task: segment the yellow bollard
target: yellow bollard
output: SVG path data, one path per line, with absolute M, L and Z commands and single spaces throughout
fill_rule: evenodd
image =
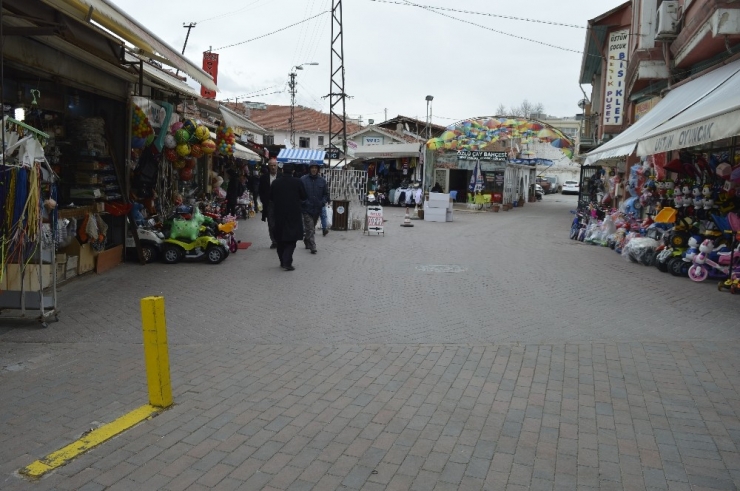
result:
M 173 404 L 170 375 L 167 338 L 164 297 L 146 297 L 141 299 L 141 304 L 143 336 L 150 405 L 165 408 Z

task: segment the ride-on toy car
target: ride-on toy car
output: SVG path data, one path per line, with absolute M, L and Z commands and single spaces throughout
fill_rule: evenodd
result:
M 211 264 L 217 264 L 221 262 L 228 256 L 229 252 L 225 242 L 210 236 L 203 235 L 191 242 L 186 242 L 172 238 L 166 239 L 162 245 L 161 251 L 163 263 L 174 264 L 184 260 L 191 261 L 204 260 Z

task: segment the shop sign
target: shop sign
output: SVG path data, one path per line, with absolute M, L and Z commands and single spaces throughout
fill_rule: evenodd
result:
M 648 100 L 635 104 L 635 121 L 639 120 L 639 119 L 647 114 L 661 99 L 658 97 L 654 97 Z
M 507 156 L 506 152 L 475 151 L 465 150 L 457 150 L 457 158 L 460 160 L 469 160 L 492 161 L 507 161 Z
M 379 233 L 377 234 L 383 233 L 383 208 L 380 206 L 367 206 L 367 216 L 366 231 L 370 232 Z
M 625 82 L 628 59 L 628 50 L 629 30 L 621 30 L 610 33 L 608 47 L 608 57 L 607 61 L 603 118 L 603 125 L 621 125 L 623 122 L 623 111 L 625 88 Z
M 340 151 L 338 148 L 334 147 L 327 147 L 324 149 L 325 153 L 325 158 L 328 159 L 339 159 L 340 155 Z
M 382 145 L 383 143 L 383 137 L 363 137 L 363 145 L 367 146 L 376 145 Z
M 203 62 L 202 67 L 205 72 L 212 76 L 215 85 L 217 84 L 218 66 L 219 54 L 207 51 L 203 53 Z M 216 92 L 201 86 L 201 96 L 206 99 L 216 99 Z

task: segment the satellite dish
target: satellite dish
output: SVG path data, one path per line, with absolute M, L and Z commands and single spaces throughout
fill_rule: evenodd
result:
M 582 99 L 578 102 L 578 107 L 582 109 L 586 108 L 585 107 L 589 102 L 586 98 Z

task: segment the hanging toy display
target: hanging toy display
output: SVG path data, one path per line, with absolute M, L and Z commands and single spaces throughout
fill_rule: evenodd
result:
M 179 173 L 180 175 L 180 180 L 183 181 L 188 181 L 192 180 L 193 176 L 193 169 L 185 167 L 181 169 Z
M 200 143 L 195 143 L 191 145 L 190 150 L 190 155 L 193 157 L 198 158 L 202 157 L 205 153 Z
M 132 148 L 142 148 L 153 141 L 154 137 L 154 131 L 150 123 L 148 118 L 142 109 L 138 106 L 134 105 L 132 120 Z M 148 144 L 146 140 L 150 140 Z
M 178 159 L 178 155 L 175 149 L 173 148 L 166 148 L 164 152 L 165 159 L 170 162 L 174 162 Z
M 227 156 L 233 155 L 236 138 L 233 131 L 232 127 L 225 127 L 222 125 L 217 128 L 217 148 L 220 155 Z
M 173 165 L 174 169 L 179 170 L 184 169 L 186 166 L 186 162 L 185 160 L 181 158 L 177 158 L 173 163 Z
M 199 124 L 193 133 L 194 137 L 200 142 L 204 141 L 210 138 L 210 133 L 209 129 L 205 126 Z
M 173 149 L 176 147 L 177 143 L 176 138 L 171 134 L 167 134 L 165 137 L 164 142 L 164 146 L 168 149 Z
M 184 128 L 177 131 L 174 136 L 177 143 L 179 145 L 188 143 L 190 139 L 190 133 Z

